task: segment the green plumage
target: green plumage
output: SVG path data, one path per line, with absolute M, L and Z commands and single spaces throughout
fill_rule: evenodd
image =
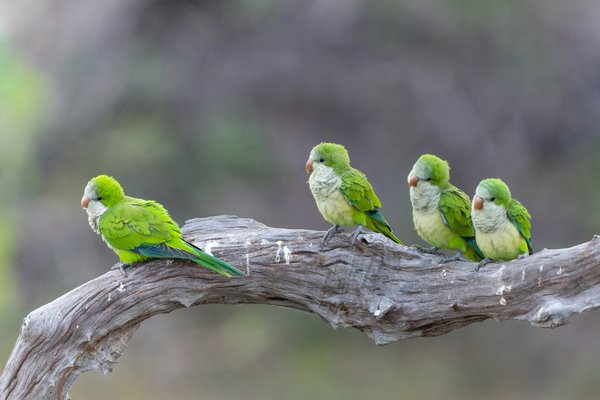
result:
M 312 149 L 309 162 L 314 163 L 314 168 L 309 179 L 309 185 L 320 212 L 327 221 L 336 226 L 346 225 L 350 226 L 355 225 L 364 226 L 375 232 L 380 233 L 397 243 L 402 243 L 393 233 L 391 227 L 380 212 L 381 203 L 365 175 L 360 171 L 350 166 L 350 161 L 347 151 L 342 145 L 330 143 L 321 143 Z
M 527 210 L 519 201 L 515 199 L 511 199 L 508 205 L 507 210 L 507 216 L 511 222 L 517 229 L 525 241 L 527 245 L 527 252 L 529 255 L 533 254 L 533 251 L 531 239 L 531 216 Z
M 450 184 L 440 195 L 440 199 L 438 204 L 438 208 L 447 227 L 459 237 L 451 238 L 448 242 L 448 248 L 451 250 L 459 250 L 468 258 L 474 261 L 481 261 L 484 257 L 476 243 L 475 234 L 470 215 L 470 199 L 466 193 L 454 186 Z
M 512 260 L 524 254 L 533 254 L 531 235 L 531 216 L 525 207 L 518 201 L 511 197 L 510 189 L 502 180 L 495 178 L 489 178 L 481 181 L 476 190 L 473 203 L 479 203 L 478 207 L 473 206 L 472 215 L 478 244 L 486 258 L 494 260 Z
M 360 225 L 365 226 L 371 230 L 382 234 L 397 243 L 402 243 L 393 233 L 389 224 L 380 212 L 381 204 L 366 176 L 359 170 L 352 168 L 342 173 L 342 182 L 340 189 L 349 204 L 357 210 L 352 217 L 356 225 Z
M 340 188 L 342 193 L 350 204 L 351 204 L 360 212 L 368 212 L 381 207 L 381 203 L 374 191 L 371 185 L 364 174 L 358 170 L 353 168 L 350 168 L 340 174 L 342 182 Z
M 438 206 L 439 211 L 442 213 L 445 223 L 453 232 L 462 237 L 474 238 L 474 230 L 470 218 L 470 199 L 463 191 L 452 185 L 449 185 L 440 195 Z
M 471 204 L 468 195 L 449 182 L 449 172 L 450 168 L 447 162 L 434 155 L 425 154 L 418 159 L 408 176 L 410 191 L 411 202 L 413 206 L 413 219 L 417 232 L 422 239 L 436 248 L 459 251 L 457 259 L 461 254 L 474 261 L 480 261 L 484 257 L 476 243 L 474 231 L 470 215 Z
M 227 263 L 204 252 L 199 248 L 184 240 L 179 227 L 162 205 L 154 201 L 146 200 L 125 196 L 122 189 L 116 180 L 104 174 L 91 180 L 86 189 L 86 197 L 90 193 L 90 204 L 87 209 L 89 215 L 92 207 L 102 208 L 99 204 L 92 205 L 93 201 L 100 202 L 106 209 L 95 220 L 96 226 L 92 225 L 99 233 L 110 247 L 116 252 L 122 262 L 129 264 L 156 258 L 174 258 L 191 260 L 224 276 L 245 276 L 241 271 Z

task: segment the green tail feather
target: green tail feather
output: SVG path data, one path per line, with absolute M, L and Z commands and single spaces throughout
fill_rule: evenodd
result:
M 229 277 L 235 276 L 240 277 L 244 277 L 245 275 L 242 271 L 223 261 L 202 251 L 194 261 L 224 276 Z
M 403 244 L 393 233 L 389 225 L 378 220 L 379 219 L 369 218 L 368 221 L 368 228 L 374 231 L 382 234 L 388 238 L 396 243 L 403 245 Z
M 463 238 L 467 244 L 467 250 L 464 254 L 465 256 L 473 261 L 477 262 L 483 260 L 485 257 L 477 245 L 474 237 L 463 237 Z
M 193 261 L 218 273 L 224 276 L 229 277 L 235 276 L 240 277 L 245 277 L 245 274 L 241 271 L 228 263 L 213 256 L 205 252 L 201 249 L 190 243 L 186 241 L 184 241 L 189 248 L 190 252 L 196 255 L 196 258 L 192 259 Z
M 139 254 L 150 259 L 155 258 L 172 258 L 190 260 L 195 262 L 220 274 L 229 277 L 235 276 L 242 277 L 246 275 L 231 265 L 217 258 L 206 253 L 201 249 L 186 241 L 182 240 L 178 240 L 170 243 L 144 244 L 128 251 Z

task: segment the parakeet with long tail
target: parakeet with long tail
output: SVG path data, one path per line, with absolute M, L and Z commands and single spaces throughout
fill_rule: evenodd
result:
M 366 176 L 360 171 L 351 167 L 348 153 L 343 145 L 325 142 L 316 146 L 311 150 L 309 158 L 306 164 L 306 171 L 310 175 L 308 183 L 318 209 L 326 221 L 334 225 L 327 232 L 320 243 L 324 246 L 334 234 L 339 231 L 339 226 L 358 226 L 351 234 L 352 245 L 362 231 L 362 227 L 366 227 L 375 232 L 380 233 L 397 243 L 402 243 L 393 233 L 391 227 L 380 212 L 381 204 Z
M 447 162 L 434 155 L 424 154 L 415 163 L 407 178 L 410 192 L 410 198 L 413 209 L 413 220 L 416 231 L 422 239 L 434 247 L 430 249 L 421 249 L 421 251 L 436 253 L 438 249 L 453 250 L 457 252 L 453 257 L 446 258 L 444 262 L 460 260 L 462 255 L 474 261 L 481 261 L 484 257 L 476 243 L 470 212 L 471 205 L 469 197 L 461 190 L 450 183 L 450 168 Z
M 476 241 L 483 254 L 486 258 L 478 264 L 477 270 L 487 263 L 497 260 L 512 260 L 527 255 L 533 254 L 531 238 L 531 216 L 525 207 L 518 201 L 512 198 L 508 187 L 501 179 L 491 178 L 480 181 L 473 198 L 471 214 L 476 234 Z
M 189 260 L 227 277 L 236 276 L 240 277 L 245 275 L 241 271 L 229 264 L 204 252 L 199 248 L 184 240 L 179 227 L 162 205 L 154 201 L 135 198 L 126 196 L 120 184 L 112 177 L 105 175 L 99 175 L 89 181 L 85 188 L 81 204 L 88 214 L 88 220 L 91 227 L 119 257 L 120 262 L 117 266 L 123 271 L 125 267 L 133 263 L 145 261 L 152 259 L 166 259 L 171 258 Z

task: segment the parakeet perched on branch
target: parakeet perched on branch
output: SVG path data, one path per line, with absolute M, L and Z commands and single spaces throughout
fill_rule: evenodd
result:
M 434 247 L 430 249 L 421 249 L 427 252 L 435 253 L 439 249 L 453 250 L 457 251 L 455 256 L 445 259 L 444 262 L 459 260 L 463 255 L 474 261 L 479 261 L 484 258 L 475 241 L 475 235 L 470 214 L 470 199 L 464 192 L 449 182 L 449 174 L 450 168 L 447 162 L 432 154 L 424 154 L 417 160 L 407 178 L 410 190 L 410 198 L 413 208 L 413 220 L 415 228 L 420 237 Z
M 477 188 L 473 199 L 471 215 L 476 233 L 477 244 L 486 258 L 478 264 L 477 270 L 482 266 L 494 260 L 510 260 L 533 253 L 531 239 L 531 216 L 524 206 L 518 201 L 512 198 L 508 187 L 501 179 L 486 179 L 481 181 Z
M 313 148 L 306 164 L 306 170 L 310 175 L 308 183 L 319 210 L 325 220 L 333 225 L 323 238 L 321 244 L 325 245 L 330 238 L 337 232 L 340 226 L 358 226 L 351 234 L 351 242 L 353 245 L 363 226 L 375 232 L 381 233 L 393 241 L 401 244 L 400 240 L 394 235 L 388 223 L 380 212 L 381 204 L 366 176 L 358 170 L 351 167 L 348 153 L 343 145 L 331 143 L 321 143 Z
M 172 258 L 190 260 L 227 277 L 244 275 L 241 271 L 227 263 L 204 252 L 199 248 L 184 240 L 179 227 L 162 205 L 154 201 L 145 200 L 126 196 L 120 184 L 112 177 L 105 175 L 100 175 L 89 181 L 85 189 L 81 204 L 88 214 L 88 220 L 91 227 L 107 244 L 118 256 L 121 262 L 118 266 L 122 269 L 132 263 L 144 261 L 157 258 L 162 259 Z

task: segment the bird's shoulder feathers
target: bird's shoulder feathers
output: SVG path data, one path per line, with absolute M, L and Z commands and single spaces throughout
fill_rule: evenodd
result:
M 361 171 L 351 168 L 341 174 L 342 183 L 340 189 L 348 202 L 362 212 L 370 211 L 375 209 L 381 208 L 381 203 L 365 175 Z
M 469 237 L 474 236 L 474 233 L 470 215 L 470 200 L 467 194 L 458 188 L 452 185 L 449 186 L 449 187 L 441 192 L 438 204 L 438 208 L 441 213 L 445 224 L 453 231 L 460 236 Z
M 124 199 L 107 210 L 100 219 L 99 227 L 102 235 L 113 247 L 121 249 L 130 249 L 138 247 L 143 244 L 164 242 L 181 236 L 180 230 L 177 224 L 172 220 L 167 211 L 162 205 L 154 201 L 125 197 Z

